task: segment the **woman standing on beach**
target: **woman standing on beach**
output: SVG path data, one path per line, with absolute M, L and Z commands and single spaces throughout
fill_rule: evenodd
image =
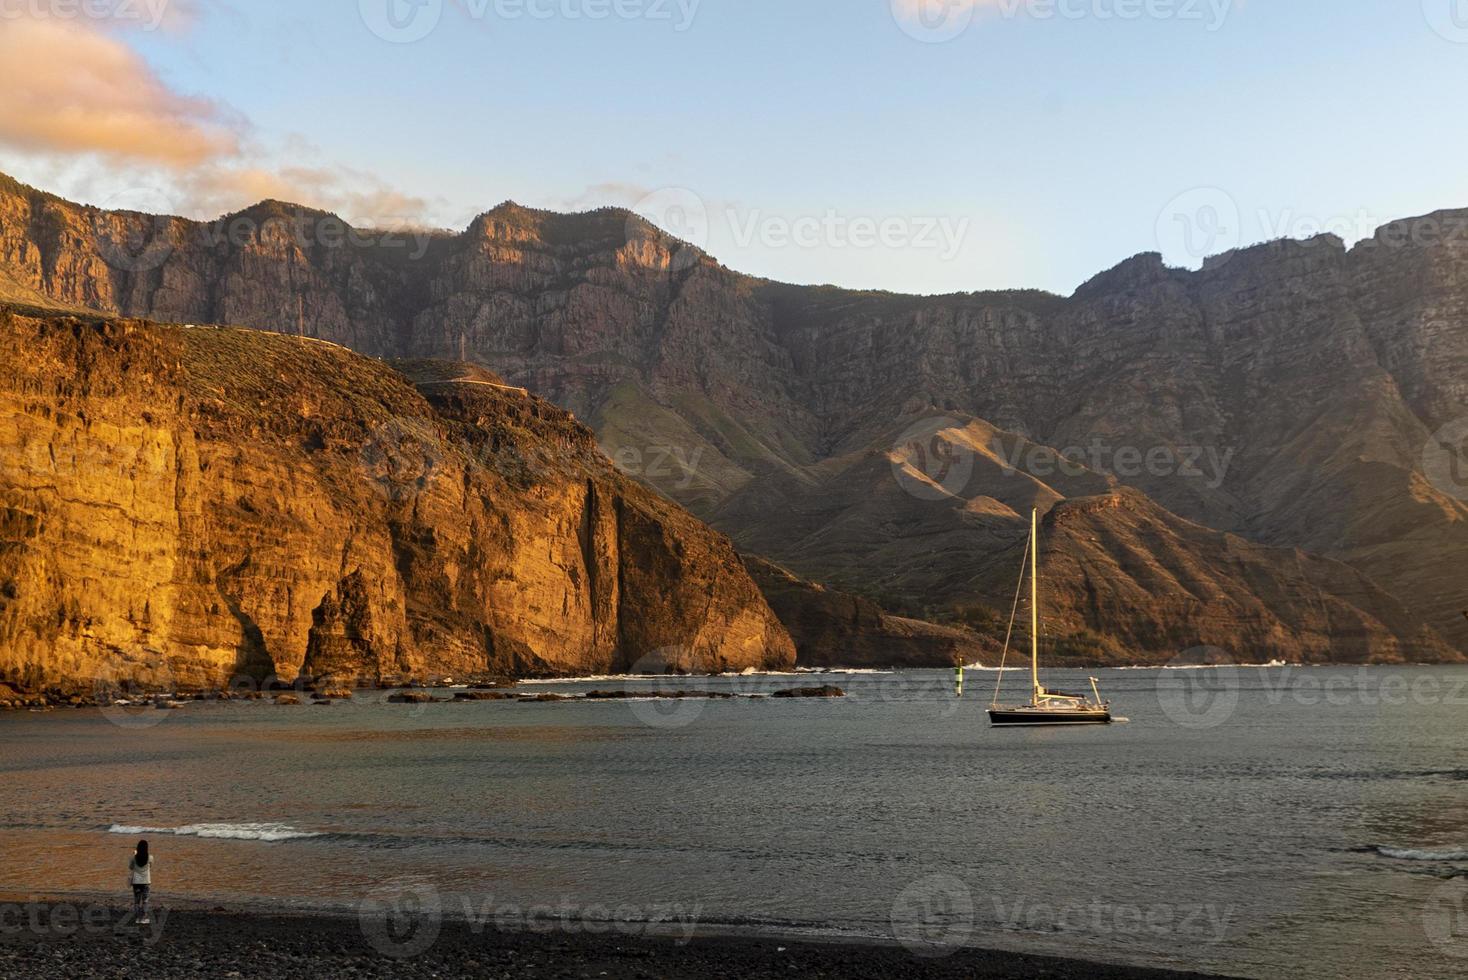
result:
M 129 873 L 133 894 L 133 909 L 135 923 L 142 925 L 149 925 L 148 912 L 148 903 L 153 863 L 150 859 L 148 842 L 141 839 L 129 863 Z

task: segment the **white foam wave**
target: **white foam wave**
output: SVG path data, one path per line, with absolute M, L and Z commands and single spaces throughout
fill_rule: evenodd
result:
M 804 673 L 819 673 L 827 672 L 823 670 L 797 669 L 793 671 L 764 671 L 749 669 L 738 671 L 724 672 L 716 676 L 727 677 L 787 676 L 798 676 Z
M 315 832 L 302 831 L 281 823 L 202 823 L 173 827 L 154 827 L 114 824 L 109 827 L 108 833 L 125 834 L 131 836 L 150 835 L 194 836 L 204 838 L 254 840 L 271 842 L 322 836 Z
M 1446 861 L 1463 861 L 1468 860 L 1468 850 L 1433 851 L 1404 848 L 1396 848 L 1378 845 L 1375 849 L 1381 856 L 1400 860 L 1441 862 Z
M 597 682 L 601 683 L 625 680 L 660 680 L 667 679 L 671 675 L 661 674 L 617 674 L 613 675 L 601 674 L 576 677 L 523 679 L 518 681 L 518 686 L 524 686 L 558 684 L 566 684 L 582 682 Z

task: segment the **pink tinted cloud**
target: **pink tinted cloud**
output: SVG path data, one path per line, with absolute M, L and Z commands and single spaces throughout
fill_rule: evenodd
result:
M 175 94 L 160 80 L 147 64 L 122 42 L 80 21 L 41 17 L 9 20 L 0 32 L 0 122 L 0 142 L 24 151 L 69 154 L 91 153 L 115 160 L 156 163 L 176 168 L 192 167 L 239 153 L 239 133 L 211 101 Z
M 165 9 L 159 0 L 140 0 L 117 8 L 141 11 L 137 18 L 103 19 L 60 15 L 75 7 L 36 0 L 29 16 L 0 20 L 0 140 L 0 145 L 49 161 L 98 160 L 115 174 L 137 172 L 147 184 L 171 184 L 177 192 L 177 212 L 211 218 L 269 197 L 334 212 L 351 221 L 388 227 L 425 224 L 431 205 L 422 198 L 399 193 L 370 174 L 344 167 L 268 166 L 263 151 L 245 140 L 247 125 L 224 105 L 174 92 L 121 38 L 127 30 L 145 29 L 154 13 L 166 14 L 155 23 L 168 31 L 187 32 L 204 2 L 226 10 L 218 0 L 170 0 Z M 295 156 L 314 148 L 297 146 Z

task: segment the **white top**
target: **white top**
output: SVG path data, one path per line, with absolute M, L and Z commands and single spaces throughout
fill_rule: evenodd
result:
M 136 857 L 131 858 L 129 862 L 130 882 L 134 885 L 151 885 L 151 872 L 156 862 L 156 858 L 150 854 L 148 864 L 140 867 L 136 861 Z

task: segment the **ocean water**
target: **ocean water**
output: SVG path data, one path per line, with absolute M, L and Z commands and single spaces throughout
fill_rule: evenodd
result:
M 997 672 L 969 671 L 965 698 L 953 698 L 952 671 L 565 682 L 533 685 L 535 693 L 613 687 L 723 689 L 733 700 L 391 705 L 374 693 L 327 707 L 205 702 L 176 711 L 80 710 L 0 715 L 0 894 L 121 893 L 132 839 L 147 836 L 157 857 L 156 898 L 354 908 L 406 890 L 452 915 L 659 922 L 669 926 L 895 938 L 933 955 L 966 944 L 1264 977 L 1447 977 L 1468 971 L 1468 667 L 1098 670 L 1123 724 L 1073 729 L 990 730 L 984 715 Z M 838 683 L 848 698 L 794 701 L 759 696 L 780 687 Z M 1051 687 L 1085 689 L 1084 674 L 1053 673 Z

